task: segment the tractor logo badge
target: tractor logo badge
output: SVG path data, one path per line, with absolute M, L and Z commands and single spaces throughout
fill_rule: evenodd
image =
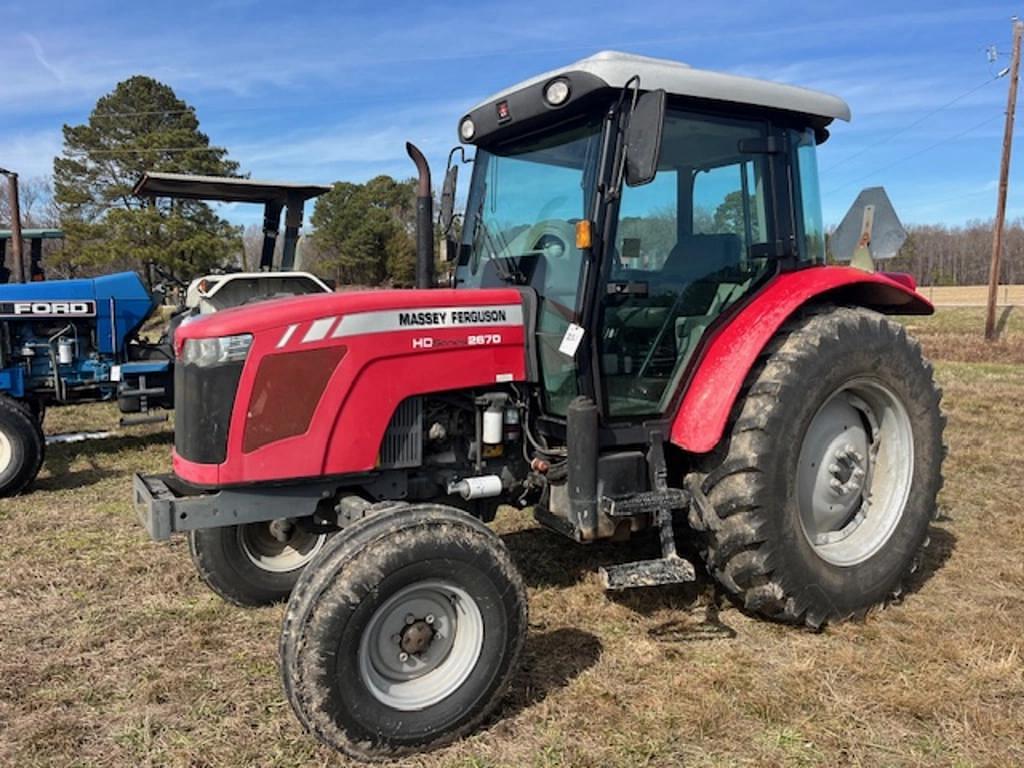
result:
M 12 302 L 0 302 L 0 318 L 51 318 L 74 317 L 94 317 L 96 313 L 96 303 L 92 301 L 16 301 Z

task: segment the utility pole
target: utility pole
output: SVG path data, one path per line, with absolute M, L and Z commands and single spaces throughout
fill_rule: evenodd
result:
M 24 275 L 20 210 L 18 187 L 18 173 L 0 167 L 0 174 L 5 175 L 8 181 L 8 199 L 11 221 L 11 234 L 13 267 L 11 276 L 14 283 L 20 283 L 24 281 Z
M 1010 164 L 1021 51 L 1022 35 L 1024 31 L 1024 22 L 1015 18 L 1013 30 L 1013 48 L 1010 69 L 1010 78 L 1004 135 L 996 215 L 994 225 L 993 248 L 991 261 L 985 334 L 986 341 L 993 341 L 996 337 L 996 309 L 1002 251 L 1009 169 Z

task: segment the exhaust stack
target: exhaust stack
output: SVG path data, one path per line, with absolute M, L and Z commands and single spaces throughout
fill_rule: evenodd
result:
M 434 284 L 434 244 L 431 179 L 429 166 L 423 153 L 412 143 L 407 142 L 406 149 L 417 168 L 418 176 L 416 211 L 416 287 L 420 289 L 432 288 Z

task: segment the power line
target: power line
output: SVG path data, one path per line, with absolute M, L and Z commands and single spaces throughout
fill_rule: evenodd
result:
M 219 152 L 227 154 L 229 150 L 222 147 L 209 146 L 207 147 L 198 146 L 196 147 L 164 147 L 144 148 L 134 149 L 130 148 L 108 149 L 91 149 L 83 152 L 83 154 L 92 155 L 120 154 L 125 153 L 137 154 L 153 152 L 158 153 L 205 152 Z M 74 156 L 67 158 L 60 159 L 88 159 Z
M 995 114 L 988 117 L 984 120 L 954 135 L 947 137 L 917 151 L 883 167 L 877 168 L 862 176 L 849 181 L 824 193 L 827 195 L 831 195 L 851 185 L 888 170 L 949 142 L 954 141 L 1002 117 L 1002 114 Z
M 941 112 L 1000 78 L 997 74 L 989 79 L 961 94 L 948 102 L 926 114 L 913 122 L 894 132 L 889 134 L 884 138 L 850 155 L 827 167 L 822 169 L 822 173 L 826 173 L 858 157 L 863 155 L 881 145 L 889 142 L 896 137 L 921 124 L 933 116 Z

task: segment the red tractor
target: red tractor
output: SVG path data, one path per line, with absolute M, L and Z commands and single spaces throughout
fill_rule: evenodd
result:
M 322 741 L 359 758 L 379 758 L 428 749 L 470 732 L 493 710 L 514 673 L 528 628 L 524 583 L 500 538 L 486 526 L 501 505 L 532 506 L 539 522 L 579 542 L 623 540 L 651 528 L 652 559 L 604 568 L 609 589 L 692 581 L 695 567 L 677 552 L 676 537 L 691 537 L 708 573 L 745 609 L 774 620 L 813 626 L 860 615 L 896 594 L 926 542 L 941 480 L 943 419 L 930 365 L 893 314 L 928 314 L 933 310 L 908 277 L 827 265 L 814 152 L 834 118 L 849 119 L 847 104 L 833 96 L 637 56 L 605 52 L 514 86 L 471 110 L 459 123 L 459 137 L 476 149 L 460 239 L 445 241 L 452 268 L 448 287 L 434 287 L 429 171 L 419 152 L 419 288 L 297 297 L 221 312 L 183 326 L 176 337 L 176 426 L 172 476 L 135 476 L 135 504 L 154 539 L 187 531 L 198 572 L 216 592 L 244 606 L 289 598 L 280 647 L 285 691 L 300 721 Z M 442 196 L 442 225 L 451 232 L 455 172 L 450 169 Z M 861 251 L 869 244 L 871 213 L 865 209 Z

